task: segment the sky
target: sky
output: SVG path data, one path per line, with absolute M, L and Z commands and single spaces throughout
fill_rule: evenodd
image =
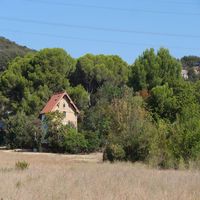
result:
M 144 50 L 148 48 L 153 48 L 157 51 L 161 47 L 168 48 L 173 56 L 177 58 L 187 55 L 195 55 L 200 56 L 200 28 L 199 24 L 200 18 L 200 0 L 157 0 L 102 0 L 100 1 L 94 0 L 5 0 L 0 0 L 0 35 L 27 47 L 38 50 L 45 48 L 53 48 L 55 47 L 64 48 L 72 57 L 77 58 L 87 53 L 98 54 L 107 54 L 118 55 L 131 65 L 137 57 L 141 55 Z

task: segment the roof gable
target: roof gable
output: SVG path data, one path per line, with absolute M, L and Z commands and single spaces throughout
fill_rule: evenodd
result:
M 53 109 L 60 101 L 62 99 L 66 96 L 66 97 L 68 100 L 70 104 L 76 113 L 80 113 L 80 112 L 74 103 L 66 92 L 61 92 L 63 93 L 58 93 L 53 95 L 47 103 L 40 113 L 41 114 L 47 113 L 52 111 Z

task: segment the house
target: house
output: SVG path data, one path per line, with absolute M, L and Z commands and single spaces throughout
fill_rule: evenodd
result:
M 181 71 L 182 78 L 183 77 L 186 81 L 188 78 L 188 70 L 184 69 Z
M 75 127 L 77 128 L 77 119 L 78 115 L 80 112 L 74 103 L 66 92 L 62 92 L 53 95 L 44 107 L 40 113 L 40 116 L 43 121 L 44 118 L 46 113 L 58 111 L 64 114 L 63 124 L 65 125 L 67 124 L 71 124 Z

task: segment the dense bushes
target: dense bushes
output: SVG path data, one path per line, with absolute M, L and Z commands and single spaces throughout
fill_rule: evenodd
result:
M 4 122 L 5 126 L 4 130 L 5 136 L 5 144 L 11 147 L 12 148 L 39 148 L 41 141 L 42 134 L 41 129 L 41 123 L 39 119 L 35 119 L 35 118 L 31 116 L 27 116 L 22 112 L 18 112 L 16 115 L 8 117 Z
M 98 139 L 95 134 L 91 132 L 87 132 L 81 133 L 77 131 L 78 130 L 73 127 L 68 125 L 62 125 L 61 121 L 63 120 L 63 115 L 60 113 L 57 112 L 53 113 L 49 113 L 46 117 L 43 123 L 44 123 L 45 127 L 45 141 L 48 147 L 51 151 L 58 152 L 79 153 L 84 153 L 93 151 L 97 149 L 99 145 L 98 140 Z
M 76 153 L 86 152 L 87 150 L 87 141 L 84 136 L 83 134 L 77 132 L 77 130 L 72 128 L 68 128 L 67 132 L 65 133 L 64 138 L 63 145 L 65 153 L 66 152 L 75 154 Z
M 139 96 L 134 96 L 132 90 L 127 90 L 123 97 L 119 99 L 114 99 L 111 105 L 108 106 L 108 112 L 112 121 L 110 127 L 108 138 L 108 144 L 105 151 L 105 158 L 111 159 L 111 161 L 121 159 L 132 161 L 144 161 L 147 159 L 149 151 L 149 139 L 153 134 L 156 129 L 149 114 L 145 109 L 145 105 L 143 99 Z
M 74 128 L 70 126 L 66 125 L 62 125 L 61 120 L 62 122 L 63 115 L 57 112 L 48 114 L 46 117 L 45 121 L 41 122 L 40 120 L 33 117 L 26 116 L 23 112 L 18 112 L 15 116 L 11 116 L 7 118 L 4 122 L 5 126 L 4 131 L 4 137 L 5 143 L 8 147 L 13 148 L 21 148 L 36 149 L 40 151 L 41 149 L 56 152 L 81 153 L 91 152 L 97 150 L 99 147 L 99 139 L 96 133 L 86 131 L 82 133 L 80 133 Z
M 119 160 L 140 161 L 144 161 L 154 166 L 162 168 L 171 168 L 188 167 L 190 162 L 199 162 L 200 150 L 200 110 L 198 104 L 192 103 L 186 107 L 182 107 L 175 117 L 176 121 L 171 123 L 172 118 L 167 119 L 166 117 L 160 118 L 158 113 L 154 113 L 155 119 L 151 117 L 144 107 L 144 103 L 140 97 L 131 96 L 129 92 L 129 95 L 123 97 L 123 98 L 114 100 L 107 111 L 111 114 L 112 121 L 109 132 L 108 143 L 104 152 L 104 159 L 107 159 L 111 161 Z M 169 108 L 166 112 L 170 112 Z
M 51 151 L 58 152 L 65 152 L 74 154 L 79 153 L 87 153 L 92 152 L 99 149 L 99 139 L 96 134 L 95 134 L 92 132 L 86 132 L 82 133 L 78 132 L 75 128 L 69 126 L 65 126 L 58 130 L 57 135 L 58 136 L 54 135 L 53 139 L 50 135 L 46 136 L 48 146 Z
M 122 146 L 118 144 L 110 144 L 112 145 L 107 145 L 105 151 L 104 149 L 103 160 L 108 160 L 112 162 L 117 160 L 121 161 L 119 160 L 125 160 L 126 156 L 125 152 Z
M 96 132 L 88 131 L 82 131 L 83 136 L 84 134 L 85 139 L 87 142 L 87 152 L 93 152 L 99 150 L 100 146 L 100 140 L 99 136 Z

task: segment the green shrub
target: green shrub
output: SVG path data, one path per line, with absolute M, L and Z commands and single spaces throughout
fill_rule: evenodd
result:
M 115 144 L 110 144 L 112 145 L 108 145 L 105 150 L 104 153 L 103 158 L 104 160 L 108 160 L 112 162 L 116 160 L 121 160 L 125 159 L 125 152 L 121 145 Z
M 175 146 L 173 142 L 172 144 L 171 138 L 171 134 L 172 126 L 168 123 L 163 120 L 159 120 L 157 123 L 157 130 L 152 135 L 150 139 L 149 157 L 148 159 L 149 163 L 152 167 L 165 168 L 165 169 L 170 168 L 178 168 L 178 161 L 174 156 L 172 147 L 175 148 Z
M 15 168 L 18 170 L 24 170 L 29 168 L 29 163 L 25 161 L 19 161 L 15 163 Z
M 5 144 L 11 148 L 36 148 L 40 145 L 41 141 L 41 133 L 42 135 L 41 127 L 41 122 L 40 120 L 33 116 L 28 116 L 23 112 L 18 112 L 14 115 L 9 115 L 4 122 L 4 129 L 5 133 L 4 134 Z
M 77 130 L 73 128 L 68 128 L 67 133 L 65 133 L 64 137 L 63 146 L 64 150 L 69 153 L 74 153 L 72 154 L 86 152 L 87 150 L 87 142 L 83 134 L 77 132 Z
M 58 153 L 68 152 L 68 144 L 66 140 L 68 140 L 69 134 L 72 132 L 77 132 L 75 128 L 72 127 L 72 125 L 64 125 L 62 124 L 63 118 L 64 117 L 63 113 L 59 113 L 58 111 L 54 112 L 51 112 L 47 114 L 46 113 L 45 119 L 43 122 L 44 129 L 45 135 L 45 141 L 47 149 L 52 152 Z
M 100 145 L 100 140 L 98 134 L 95 132 L 89 131 L 85 131 L 83 132 L 82 132 L 87 142 L 87 152 L 93 152 L 98 150 Z

